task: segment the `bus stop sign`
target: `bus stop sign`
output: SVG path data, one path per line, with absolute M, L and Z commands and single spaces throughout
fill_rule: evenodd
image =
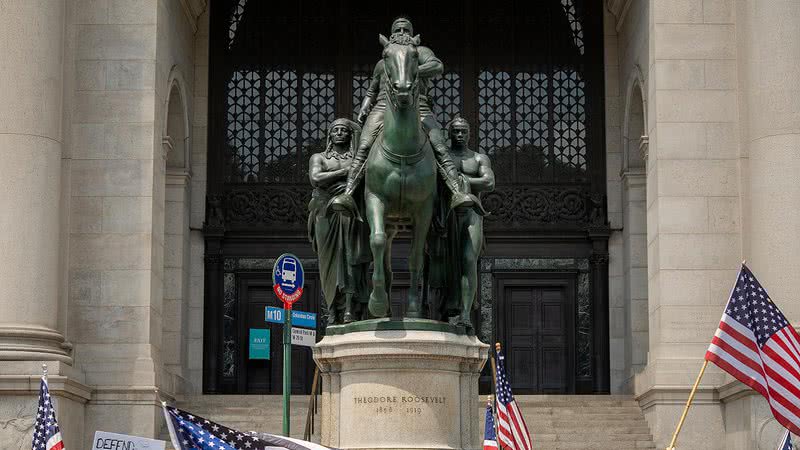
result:
M 298 300 L 302 295 L 304 283 L 304 274 L 302 265 L 299 258 L 292 254 L 285 253 L 276 260 L 273 270 L 273 289 L 276 295 L 285 305 L 287 309 L 290 309 L 292 304 Z

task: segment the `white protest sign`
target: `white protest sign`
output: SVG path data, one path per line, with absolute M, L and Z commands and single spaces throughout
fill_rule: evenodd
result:
M 91 450 L 165 450 L 165 441 L 149 439 L 140 437 L 101 431 L 96 431 L 93 440 Z
M 300 328 L 296 328 L 292 327 L 291 332 L 291 343 L 295 345 L 305 346 L 309 347 L 313 347 L 316 342 L 316 330 Z

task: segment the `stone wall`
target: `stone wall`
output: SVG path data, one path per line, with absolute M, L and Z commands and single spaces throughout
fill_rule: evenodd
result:
M 167 132 L 169 98 L 173 88 L 181 91 L 180 113 L 187 116 L 192 110 L 195 20 L 184 8 L 183 2 L 172 0 L 96 0 L 75 2 L 74 26 L 75 62 L 74 106 L 69 120 L 73 137 L 70 192 L 69 281 L 69 335 L 75 346 L 76 366 L 83 371 L 94 392 L 86 408 L 86 439 L 96 430 L 155 436 L 163 423 L 154 388 L 158 387 L 168 398 L 184 383 L 181 350 L 163 344 L 165 335 L 171 344 L 185 336 L 183 306 L 163 302 L 166 293 L 172 300 L 181 299 L 189 284 L 180 267 L 177 272 L 164 272 L 175 268 L 175 260 L 165 260 L 165 226 L 175 224 L 165 221 L 166 185 L 166 152 L 162 141 Z M 191 148 L 191 128 L 184 143 Z M 173 296 L 176 283 L 181 293 Z M 170 322 L 164 326 L 165 313 Z
M 648 133 L 650 150 L 647 165 L 648 284 L 650 351 L 647 369 L 636 381 L 636 389 L 659 447 L 667 444 L 689 389 L 699 369 L 710 338 L 718 323 L 741 257 L 739 154 L 735 136 L 738 131 L 735 30 L 732 0 L 653 1 L 649 15 Z M 723 442 L 707 442 L 702 436 L 725 434 L 722 410 L 715 387 L 725 381 L 720 371 L 712 366 L 707 373 L 693 411 L 694 420 L 687 422 L 681 440 L 684 448 L 725 448 Z
M 202 388 L 203 324 L 204 284 L 205 267 L 204 263 L 205 243 L 202 229 L 205 218 L 205 205 L 207 174 L 207 132 L 209 32 L 209 14 L 207 8 L 198 19 L 198 28 L 195 34 L 194 49 L 195 54 L 194 65 L 194 99 L 195 111 L 192 117 L 192 129 L 193 141 L 191 157 L 192 168 L 190 222 L 190 250 L 189 259 L 190 263 L 188 300 L 189 312 L 189 323 L 187 348 L 188 356 L 187 376 L 193 387 L 193 392 L 200 392 Z
M 623 282 L 621 278 L 621 265 L 623 248 L 622 231 L 621 187 L 618 175 L 621 169 L 622 149 L 620 119 L 620 99 L 617 33 L 615 27 L 615 19 L 609 10 L 604 10 L 604 28 L 605 93 L 606 111 L 606 174 L 608 218 L 612 232 L 608 241 L 609 257 L 609 306 L 610 368 L 611 372 L 610 387 L 612 394 L 624 391 L 626 349 L 624 328 L 625 306 L 626 300 L 623 291 Z
M 606 92 L 607 176 L 609 219 L 613 230 L 609 243 L 610 262 L 609 271 L 610 323 L 612 358 L 612 385 L 615 392 L 633 393 L 633 376 L 644 369 L 648 349 L 647 288 L 647 234 L 645 200 L 645 163 L 643 154 L 647 153 L 646 106 L 648 39 L 647 26 L 649 7 L 646 2 L 627 2 L 627 6 L 609 6 L 605 19 L 606 77 Z

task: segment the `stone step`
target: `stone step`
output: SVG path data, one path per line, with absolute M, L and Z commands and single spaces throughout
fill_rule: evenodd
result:
M 612 426 L 635 425 L 647 426 L 647 423 L 643 417 L 631 415 L 628 417 L 618 415 L 608 416 L 597 415 L 593 416 L 569 415 L 537 415 L 529 414 L 523 410 L 523 414 L 527 422 L 534 423 L 556 424 L 566 426 L 573 424 L 579 424 L 589 426 L 595 425 L 600 426 Z
M 533 434 L 557 434 L 580 433 L 601 433 L 624 434 L 650 434 L 649 426 L 598 426 L 594 427 L 577 425 L 548 425 L 528 423 L 529 431 Z
M 527 421 L 542 420 L 554 420 L 580 422 L 581 421 L 588 421 L 593 422 L 598 421 L 602 421 L 618 423 L 627 423 L 642 419 L 641 415 L 635 414 L 614 414 L 592 413 L 559 412 L 551 414 L 543 414 L 531 413 L 524 408 L 520 408 Z
M 655 448 L 648 425 L 637 403 L 631 396 L 551 395 L 536 396 L 517 396 L 517 401 L 530 430 L 534 449 L 575 449 L 598 450 Z M 218 395 L 214 396 L 195 396 L 181 399 L 177 406 L 240 431 L 280 432 L 282 420 L 281 396 L 251 395 Z M 292 435 L 301 438 L 308 406 L 308 396 L 292 396 Z M 485 397 L 480 400 L 480 415 L 482 419 Z M 320 419 L 317 415 L 315 422 L 318 431 Z
M 514 397 L 519 404 L 538 404 L 542 405 L 547 404 L 564 404 L 572 406 L 587 405 L 591 406 L 596 405 L 614 405 L 637 406 L 636 401 L 630 396 L 614 396 L 592 395 L 520 395 Z
M 530 430 L 534 449 L 573 449 L 600 450 L 650 448 L 655 448 L 649 427 L 637 402 L 630 396 L 599 396 L 581 395 L 575 396 L 553 395 L 517 396 L 516 400 Z
M 583 411 L 590 412 L 621 413 L 635 413 L 640 411 L 639 405 L 621 406 L 587 405 L 571 405 L 567 404 L 554 406 L 544 406 L 536 404 L 532 404 L 518 403 L 518 406 L 522 409 L 533 411 L 541 411 L 546 412 L 550 411 L 565 412 L 579 412 Z
M 531 432 L 532 439 L 540 441 L 575 442 L 611 442 L 634 441 L 644 441 L 652 439 L 650 433 L 572 433 L 566 433 L 560 432 L 555 434 L 535 433 Z
M 596 442 L 592 443 L 586 442 L 538 442 L 534 440 L 532 444 L 532 449 L 570 449 L 593 450 L 606 450 L 629 449 L 637 449 L 656 448 L 654 443 L 650 440 L 641 441 L 619 442 L 609 443 L 611 442 Z

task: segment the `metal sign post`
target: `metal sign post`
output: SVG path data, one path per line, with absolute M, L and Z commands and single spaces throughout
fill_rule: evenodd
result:
M 284 303 L 285 311 L 285 323 L 283 337 L 283 426 L 283 434 L 288 437 L 290 436 L 290 406 L 291 386 L 291 303 Z
M 284 436 L 290 437 L 290 410 L 291 388 L 291 342 L 292 304 L 301 298 L 304 284 L 304 274 L 302 265 L 299 258 L 292 254 L 285 253 L 276 260 L 273 270 L 273 289 L 276 295 L 284 303 L 284 310 L 283 357 L 283 432 Z

